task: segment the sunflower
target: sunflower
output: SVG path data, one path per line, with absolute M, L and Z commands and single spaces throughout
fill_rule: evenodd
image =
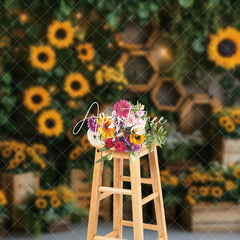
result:
M 19 161 L 17 159 L 13 159 L 9 161 L 9 167 L 10 169 L 14 169 L 18 167 L 19 165 Z
M 46 199 L 42 198 L 40 198 L 35 201 L 35 206 L 40 209 L 45 209 L 47 207 L 47 203 Z
M 203 186 L 199 188 L 199 193 L 201 196 L 202 197 L 206 197 L 209 193 L 209 189 L 206 187 Z
M 106 116 L 103 117 L 99 119 L 98 120 L 98 130 L 102 136 L 103 139 L 108 138 L 112 138 L 114 134 L 116 129 L 114 128 L 109 128 L 110 124 L 111 126 L 112 120 L 113 119 L 111 119 Z
M 92 147 L 92 146 L 89 141 L 88 138 L 87 134 L 86 134 L 82 136 L 80 140 L 81 146 L 82 146 L 84 151 L 88 151 L 93 148 Z
M 198 191 L 197 187 L 195 186 L 191 186 L 189 189 L 189 194 L 192 195 L 192 196 L 197 195 Z
M 47 71 L 53 68 L 54 67 L 56 62 L 56 58 L 54 50 L 49 46 L 45 46 L 41 45 L 42 46 L 31 46 L 30 49 L 30 55 L 29 59 L 31 63 L 32 66 L 41 70 Z
M 42 87 L 38 86 L 34 86 L 29 88 L 24 91 L 24 96 L 23 103 L 27 109 L 35 113 L 42 109 L 43 108 L 49 106 L 51 99 L 49 94 L 47 90 Z
M 93 60 L 94 59 L 95 51 L 91 43 L 86 43 L 84 44 L 80 44 L 76 47 L 78 54 L 78 58 L 83 62 L 88 62 Z
M 233 172 L 234 177 L 238 179 L 239 177 L 240 179 L 240 167 L 238 168 L 236 168 Z
M 235 124 L 231 121 L 230 121 L 226 124 L 225 129 L 226 131 L 230 133 L 234 132 L 236 128 Z
M 47 154 L 48 150 L 47 151 L 47 147 L 42 144 L 36 143 L 34 143 L 33 146 L 33 148 L 37 150 L 39 152 L 44 155 L 45 154 Z
M 64 194 L 63 198 L 64 202 L 68 203 L 69 202 L 73 202 L 74 200 L 74 194 L 70 192 L 69 192 L 65 194 Z
M 210 35 L 210 41 L 208 47 L 208 56 L 209 60 L 213 61 L 218 66 L 220 66 L 229 70 L 234 68 L 238 65 L 240 65 L 240 45 L 239 47 L 240 32 L 236 30 L 237 29 L 230 27 L 225 28 L 227 29 L 219 29 L 219 30 L 217 34 Z
M 240 123 L 240 110 L 235 111 L 233 112 L 232 117 L 235 123 L 239 125 Z
M 186 199 L 192 206 L 196 201 L 191 195 L 187 195 L 186 198 Z
M 21 162 L 25 160 L 26 158 L 26 156 L 24 152 L 20 151 L 16 153 L 15 158 L 16 158 Z
M 138 135 L 135 133 L 131 133 L 130 136 L 130 142 L 136 145 L 139 145 L 145 141 L 145 139 L 146 139 L 144 134 L 142 135 Z
M 60 49 L 69 47 L 73 42 L 74 40 L 74 29 L 72 26 L 71 22 L 69 21 L 60 22 L 55 20 L 48 28 L 47 37 L 49 42 L 53 45 Z
M 61 116 L 60 113 L 53 109 L 49 110 L 47 110 L 42 112 L 39 116 L 37 120 L 38 126 L 38 131 L 42 134 L 48 137 L 53 137 L 53 136 L 57 137 L 58 136 L 62 133 L 63 129 L 63 121 Z
M 33 157 L 37 155 L 37 154 L 34 148 L 30 147 L 27 147 L 26 149 L 26 153 L 31 156 Z
M 53 208 L 57 208 L 61 206 L 61 202 L 59 198 L 56 196 L 52 196 L 54 197 L 51 197 L 50 203 Z
M 225 127 L 231 120 L 229 116 L 224 116 L 220 118 L 219 121 L 220 126 Z
M 95 81 L 98 86 L 101 86 L 102 85 L 104 81 L 102 80 L 104 79 L 102 70 L 101 69 L 97 71 L 95 75 Z
M 8 158 L 12 155 L 13 151 L 12 151 L 11 147 L 7 147 L 3 149 L 5 150 L 2 151 L 2 157 L 4 158 Z
M 7 204 L 7 200 L 3 191 L 0 191 L 0 206 L 3 206 Z
M 70 160 L 74 161 L 75 160 L 80 157 L 80 156 L 83 151 L 83 149 L 79 147 L 74 148 L 70 153 L 69 156 Z
M 65 78 L 64 89 L 68 94 L 69 96 L 74 98 L 79 97 L 83 97 L 88 93 L 90 92 L 90 87 L 89 83 L 83 75 L 79 73 L 69 73 Z
M 231 191 L 235 189 L 236 187 L 235 183 L 231 180 L 227 180 L 225 183 L 225 188 L 227 191 Z
M 214 187 L 212 187 L 211 192 L 212 196 L 218 198 L 222 197 L 223 193 L 223 191 L 220 187 L 216 186 Z

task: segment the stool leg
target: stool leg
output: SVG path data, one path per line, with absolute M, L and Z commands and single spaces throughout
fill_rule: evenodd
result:
M 116 238 L 122 238 L 122 227 L 121 223 L 123 212 L 123 195 L 119 194 L 114 194 L 113 199 L 113 230 L 117 232 Z M 123 159 L 114 158 L 114 188 L 123 188 L 123 184 L 120 178 L 123 174 Z
M 95 235 L 97 234 L 97 230 L 99 211 L 100 202 L 99 195 L 100 195 L 99 190 L 100 185 L 101 187 L 102 182 L 103 166 L 103 162 L 101 162 L 94 165 L 94 169 L 92 185 L 91 199 L 90 206 L 89 218 L 88 227 L 88 231 L 87 240 L 93 240 Z M 102 154 L 96 150 L 95 155 L 95 162 L 99 159 L 101 158 Z
M 140 164 L 140 159 L 141 158 L 137 157 L 134 162 L 130 162 L 131 185 L 132 193 L 132 207 L 133 221 L 134 239 L 139 240 L 143 240 L 144 238 L 143 226 L 143 222 L 142 203 L 141 205 L 142 199 L 141 183 Z
M 160 171 L 158 162 L 157 149 L 155 146 L 153 150 L 149 156 L 149 162 L 151 175 L 153 192 L 158 192 L 158 197 L 154 199 L 154 203 L 155 207 L 156 218 L 158 229 L 158 233 L 159 239 L 167 240 L 167 233 L 166 226 L 164 209 L 162 191 L 160 179 Z

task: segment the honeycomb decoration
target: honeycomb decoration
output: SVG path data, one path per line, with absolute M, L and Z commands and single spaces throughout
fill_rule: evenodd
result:
M 140 25 L 139 20 L 134 19 L 136 20 L 130 20 L 124 23 L 123 24 L 124 28 L 123 32 L 115 34 L 115 40 L 119 48 L 134 49 L 140 49 L 149 47 L 155 40 L 159 34 L 159 30 L 157 25 L 155 21 L 153 20 L 149 21 L 149 23 L 145 25 L 144 26 Z
M 157 66 L 147 51 L 139 50 L 133 50 L 129 52 L 124 52 L 120 58 L 117 64 L 122 64 L 124 67 L 126 76 L 129 81 L 129 90 L 135 92 L 146 92 L 150 90 L 154 85 L 158 77 L 158 68 Z
M 177 111 L 184 99 L 186 94 L 184 89 L 181 83 L 177 82 L 170 78 L 160 78 L 156 85 L 154 87 L 151 92 L 151 98 L 158 110 L 163 111 L 167 111 L 172 112 Z

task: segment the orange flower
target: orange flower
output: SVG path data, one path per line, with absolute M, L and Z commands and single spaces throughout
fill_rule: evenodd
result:
M 113 120 L 109 118 L 106 116 L 104 117 L 99 119 L 98 122 L 99 127 L 98 130 L 104 139 L 107 138 L 112 138 L 115 132 L 115 128 L 109 128 L 110 124 L 111 126 L 112 121 Z

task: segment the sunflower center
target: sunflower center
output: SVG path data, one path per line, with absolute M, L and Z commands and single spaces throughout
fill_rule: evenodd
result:
M 75 90 L 79 90 L 81 87 L 81 83 L 78 81 L 73 81 L 71 84 L 71 88 Z
M 36 94 L 37 95 L 32 96 L 32 101 L 36 104 L 38 104 L 42 102 L 42 97 L 40 95 Z
M 66 38 L 67 34 L 65 30 L 66 29 L 61 28 L 57 30 L 55 34 L 56 38 L 62 40 Z
M 228 39 L 224 39 L 220 42 L 219 42 L 218 46 L 218 50 L 219 54 L 223 56 L 224 57 L 229 57 L 235 54 L 237 47 L 236 49 L 236 45 L 232 40 Z
M 140 136 L 136 136 L 135 139 L 138 140 L 140 139 Z
M 49 118 L 50 119 L 47 119 L 45 123 L 46 123 L 47 128 L 50 128 L 48 129 L 54 128 L 55 125 L 55 121 L 53 119 Z
M 87 51 L 84 47 L 81 51 L 82 56 L 83 55 L 86 55 L 87 53 Z
M 38 60 L 43 63 L 46 62 L 47 62 L 48 58 L 48 55 L 45 53 L 40 53 L 38 56 Z

